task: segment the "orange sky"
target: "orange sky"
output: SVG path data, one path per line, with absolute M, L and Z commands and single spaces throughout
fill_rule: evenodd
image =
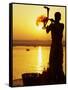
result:
M 37 17 L 41 15 L 45 15 L 46 16 L 47 15 L 47 11 L 42 7 L 44 6 L 31 5 L 17 4 L 13 4 L 13 40 L 50 40 L 51 38 L 50 32 L 48 35 L 45 31 L 46 30 L 39 29 L 37 25 L 36 26 L 36 21 Z M 61 16 L 61 21 L 60 22 L 64 23 L 65 26 L 65 7 L 59 7 L 51 6 L 47 6 L 50 8 L 49 17 L 54 19 L 54 13 L 58 11 L 60 12 L 62 17 Z M 64 26 L 63 38 L 65 41 L 65 28 Z

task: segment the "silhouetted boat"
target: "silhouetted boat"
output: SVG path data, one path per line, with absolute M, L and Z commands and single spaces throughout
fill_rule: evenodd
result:
M 30 49 L 26 49 L 26 51 L 30 51 Z

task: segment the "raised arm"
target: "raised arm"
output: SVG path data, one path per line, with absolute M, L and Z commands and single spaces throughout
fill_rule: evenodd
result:
M 48 33 L 52 30 L 52 26 L 53 26 L 51 23 L 50 25 L 46 27 L 46 32 Z

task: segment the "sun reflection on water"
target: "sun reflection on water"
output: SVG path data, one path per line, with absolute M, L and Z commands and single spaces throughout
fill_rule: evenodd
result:
M 39 46 L 38 51 L 38 72 L 41 73 L 42 73 L 43 64 L 42 55 L 42 48 L 43 47 Z

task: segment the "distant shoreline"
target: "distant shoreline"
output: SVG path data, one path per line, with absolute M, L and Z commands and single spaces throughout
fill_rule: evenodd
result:
M 18 40 L 14 40 L 13 42 L 13 46 L 51 46 L 51 40 L 45 40 L 47 41 L 42 40 L 44 41 L 38 40 L 22 40 L 24 41 Z M 67 46 L 65 45 L 65 41 L 62 42 L 63 46 Z

